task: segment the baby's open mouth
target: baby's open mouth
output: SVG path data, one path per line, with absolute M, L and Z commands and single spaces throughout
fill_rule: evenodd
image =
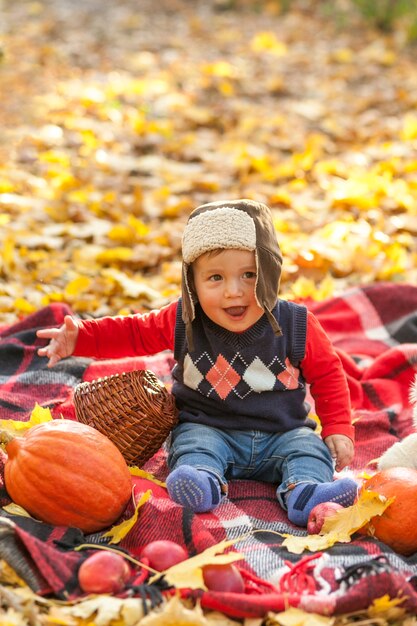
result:
M 229 307 L 225 309 L 225 312 L 229 315 L 233 317 L 238 317 L 242 316 L 245 312 L 246 311 L 246 307 L 242 306 L 237 306 L 233 307 Z

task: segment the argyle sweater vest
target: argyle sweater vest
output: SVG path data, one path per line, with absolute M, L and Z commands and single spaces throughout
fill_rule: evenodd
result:
M 195 319 L 192 324 L 194 344 L 193 353 L 188 353 L 180 299 L 178 306 L 175 333 L 174 356 L 177 362 L 173 372 L 173 392 L 180 412 L 179 417 L 180 421 L 199 423 L 220 428 L 245 430 L 249 429 L 271 432 L 284 432 L 302 426 L 316 427 L 315 422 L 307 417 L 309 408 L 305 402 L 306 384 L 299 365 L 305 354 L 307 322 L 307 312 L 305 307 L 289 302 L 279 300 L 273 310 L 283 332 L 282 336 L 276 337 L 265 315 L 254 325 L 242 333 L 234 333 L 223 328 L 211 321 L 197 304 Z

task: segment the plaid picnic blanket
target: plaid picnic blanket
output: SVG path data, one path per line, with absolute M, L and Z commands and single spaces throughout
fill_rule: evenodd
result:
M 212 513 L 196 514 L 170 501 L 163 487 L 144 478 L 134 479 L 136 499 L 151 488 L 153 497 L 141 508 L 140 520 L 121 543 L 121 547 L 137 557 L 145 544 L 157 539 L 170 539 L 182 544 L 193 555 L 224 539 L 240 539 L 235 547 L 246 556 L 240 566 L 246 577 L 245 595 L 209 592 L 199 594 L 202 605 L 239 617 L 263 616 L 270 610 L 283 610 L 288 604 L 325 614 L 338 614 L 366 608 L 373 600 L 386 594 L 392 598 L 402 594 L 404 608 L 417 613 L 417 554 L 405 558 L 373 538 L 356 534 L 349 544 L 337 544 L 323 553 L 291 554 L 283 547 L 281 533 L 304 534 L 304 530 L 291 525 L 276 501 L 274 486 L 254 481 L 231 481 L 227 499 Z M 417 370 L 417 287 L 405 284 L 379 283 L 352 289 L 340 296 L 321 302 L 307 302 L 331 338 L 341 357 L 351 392 L 356 430 L 356 455 L 349 473 L 357 477 L 391 445 L 413 432 L 412 409 L 409 403 L 409 389 Z M 80 382 L 134 369 L 150 369 L 169 386 L 173 359 L 170 353 L 111 361 L 69 358 L 49 370 L 35 352 L 40 343 L 35 334 L 38 328 L 60 324 L 69 309 L 65 305 L 54 304 L 7 328 L 0 329 L 0 418 L 27 420 L 36 402 L 50 408 L 53 416 L 75 419 L 72 397 L 75 386 Z M 0 516 L 15 523 L 14 541 L 26 564 L 25 577 L 38 593 L 74 598 L 79 594 L 75 573 L 84 554 L 74 553 L 73 547 L 84 541 L 101 542 L 100 534 L 84 538 L 78 529 L 56 528 L 25 518 L 13 516 L 4 512 Z M 165 446 L 143 467 L 161 481 L 167 476 Z M 134 513 L 130 504 L 123 517 Z M 0 495 L 7 502 L 7 494 L 3 491 Z

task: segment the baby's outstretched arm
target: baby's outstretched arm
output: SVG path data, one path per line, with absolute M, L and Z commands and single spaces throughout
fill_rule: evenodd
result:
M 39 356 L 45 356 L 49 358 L 48 367 L 54 366 L 58 361 L 71 355 L 75 348 L 79 332 L 79 328 L 76 320 L 72 316 L 65 316 L 63 325 L 59 328 L 42 329 L 36 332 L 39 338 L 50 339 L 50 344 L 37 350 Z
M 336 470 L 340 471 L 352 462 L 354 455 L 354 445 L 352 440 L 348 437 L 344 435 L 334 434 L 336 435 L 331 435 L 325 438 L 324 441 L 336 462 Z

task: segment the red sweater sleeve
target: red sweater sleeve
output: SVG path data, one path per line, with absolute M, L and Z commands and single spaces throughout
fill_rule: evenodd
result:
M 144 356 L 154 354 L 167 349 L 172 350 L 174 346 L 174 337 L 177 302 L 173 302 L 165 307 L 142 314 L 125 316 L 105 317 L 94 320 L 85 320 L 79 323 L 80 328 L 74 355 L 79 356 L 88 356 L 98 358 L 119 358 L 131 356 Z
M 314 399 L 316 412 L 320 420 L 322 427 L 321 435 L 323 439 L 329 435 L 342 434 L 354 440 L 354 428 L 351 422 L 351 409 L 350 396 L 346 377 L 340 360 L 330 340 L 314 315 L 308 311 L 307 329 L 306 354 L 300 365 L 302 371 L 307 383 L 309 383 L 311 394 Z

